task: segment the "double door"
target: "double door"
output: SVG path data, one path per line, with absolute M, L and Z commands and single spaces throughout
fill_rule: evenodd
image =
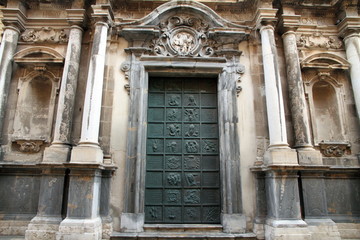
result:
M 145 223 L 220 223 L 220 198 L 219 153 L 217 97 L 217 79 L 193 78 L 150 78 L 149 83 L 148 114 L 146 174 L 145 183 Z

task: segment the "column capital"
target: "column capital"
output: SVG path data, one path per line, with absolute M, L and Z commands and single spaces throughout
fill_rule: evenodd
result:
M 343 38 L 345 38 L 349 35 L 355 33 L 360 33 L 360 17 L 358 16 L 347 16 L 338 24 L 339 36 Z
M 68 9 L 66 10 L 67 14 L 67 20 L 69 24 L 69 25 L 76 26 L 80 27 L 80 28 L 84 27 L 85 23 L 86 16 L 86 12 L 85 9 Z
M 111 25 L 111 24 L 114 20 L 113 10 L 112 9 L 111 4 L 100 4 L 98 5 L 92 5 L 93 12 L 91 15 L 92 19 L 96 22 L 103 22 Z
M 5 27 L 11 27 L 15 28 L 20 32 L 24 31 L 26 28 L 25 26 L 27 19 L 25 12 L 18 8 L 5 8 L 3 9 L 2 10 L 3 14 L 3 18 L 2 21 Z
M 297 30 L 297 29 L 300 25 L 300 21 L 301 15 L 283 14 L 282 14 L 279 21 L 278 25 L 280 32 L 284 34 L 290 31 L 291 32 L 293 32 Z
M 278 10 L 279 9 L 267 8 L 259 8 L 256 13 L 254 21 L 254 24 L 257 29 L 261 29 L 264 26 L 275 26 L 275 25 L 277 21 L 276 14 Z

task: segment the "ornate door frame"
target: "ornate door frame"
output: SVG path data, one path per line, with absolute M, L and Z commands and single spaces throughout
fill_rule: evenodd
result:
M 119 34 L 129 41 L 129 47 L 125 50 L 128 54 L 128 61 L 122 64 L 122 69 L 129 80 L 130 100 L 130 107 L 127 146 L 125 200 L 124 211 L 121 216 L 121 230 L 127 232 L 143 232 L 144 218 L 144 204 L 146 147 L 148 84 L 149 76 L 164 76 L 168 77 L 181 76 L 201 77 L 202 76 L 218 78 L 218 113 L 221 196 L 222 212 L 221 221 L 224 232 L 244 232 L 246 228 L 246 222 L 245 217 L 242 213 L 242 197 L 240 179 L 240 164 L 239 141 L 237 127 L 238 120 L 236 103 L 237 91 L 236 82 L 244 67 L 239 62 L 240 51 L 238 50 L 239 42 L 245 39 L 248 34 L 246 27 L 230 23 L 220 17 L 209 8 L 197 2 L 189 1 L 185 4 L 180 1 L 172 1 L 162 5 L 146 17 L 138 21 L 118 26 Z

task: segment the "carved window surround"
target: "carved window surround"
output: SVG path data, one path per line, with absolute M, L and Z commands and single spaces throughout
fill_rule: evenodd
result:
M 344 59 L 335 55 L 327 53 L 318 53 L 305 58 L 301 63 L 304 78 L 305 93 L 307 97 L 309 106 L 314 145 L 319 148 L 324 156 L 334 155 L 339 155 L 340 150 L 338 151 L 335 149 L 342 149 L 345 154 L 344 146 L 349 147 L 348 141 L 346 141 L 346 134 L 347 130 L 346 123 L 347 123 L 344 97 L 345 99 L 344 87 L 342 82 L 346 80 L 346 74 L 344 73 L 340 74 L 341 79 L 334 79 L 334 71 L 341 71 L 349 69 L 349 63 Z M 334 109 L 337 109 L 337 113 L 335 114 L 339 124 L 338 129 L 340 132 L 338 133 L 339 139 L 322 139 L 318 134 L 319 130 L 322 126 L 317 123 L 317 118 L 321 117 L 316 114 L 314 95 L 314 86 L 315 84 L 319 85 L 324 84 L 324 86 L 328 86 L 335 91 L 335 103 Z
M 239 169 L 239 153 L 238 144 L 229 144 L 229 142 L 237 141 L 237 115 L 236 111 L 237 83 L 244 71 L 244 66 L 238 62 L 241 53 L 238 49 L 239 43 L 249 35 L 246 28 L 226 21 L 215 14 L 212 10 L 197 2 L 189 2 L 185 4 L 177 5 L 177 2 L 172 1 L 162 5 L 146 17 L 136 22 L 120 24 L 117 26 L 119 34 L 128 41 L 130 47 L 125 50 L 128 55 L 128 61 L 122 64 L 121 69 L 129 83 L 124 87 L 129 91 L 130 99 L 130 108 L 129 129 L 137 129 L 128 131 L 128 139 L 127 156 L 136 156 L 127 159 L 126 168 L 127 176 L 126 195 L 122 224 L 122 230 L 139 232 L 143 231 L 146 150 L 147 92 L 149 76 L 159 76 L 176 77 L 180 76 L 199 77 L 218 77 L 218 84 L 220 155 L 222 190 L 222 210 L 224 217 L 231 215 L 233 219 L 242 216 L 241 189 Z M 139 219 L 139 225 L 125 225 L 129 217 L 133 219 Z M 245 229 L 245 225 L 240 227 L 237 221 L 237 227 Z M 230 122 L 231 129 L 227 129 Z
M 34 153 L 39 152 L 42 144 L 50 142 L 52 126 L 56 101 L 56 97 L 60 82 L 60 71 L 63 65 L 64 57 L 53 49 L 46 47 L 32 47 L 20 51 L 14 55 L 14 61 L 20 66 L 19 70 L 27 73 L 26 76 L 19 78 L 18 85 L 18 96 L 13 129 L 11 140 L 19 146 L 19 151 L 27 153 Z

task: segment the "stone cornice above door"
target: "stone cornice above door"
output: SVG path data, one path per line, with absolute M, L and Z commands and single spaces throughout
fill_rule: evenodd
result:
M 200 3 L 191 1 L 184 2 L 180 1 L 174 1 L 163 4 L 147 16 L 141 20 L 117 25 L 118 34 L 130 42 L 130 46 L 131 52 L 138 56 L 147 55 L 153 56 L 176 57 L 229 57 L 241 55 L 237 45 L 248 37 L 250 30 L 248 27 L 234 24 L 223 19 L 212 10 L 206 6 Z

